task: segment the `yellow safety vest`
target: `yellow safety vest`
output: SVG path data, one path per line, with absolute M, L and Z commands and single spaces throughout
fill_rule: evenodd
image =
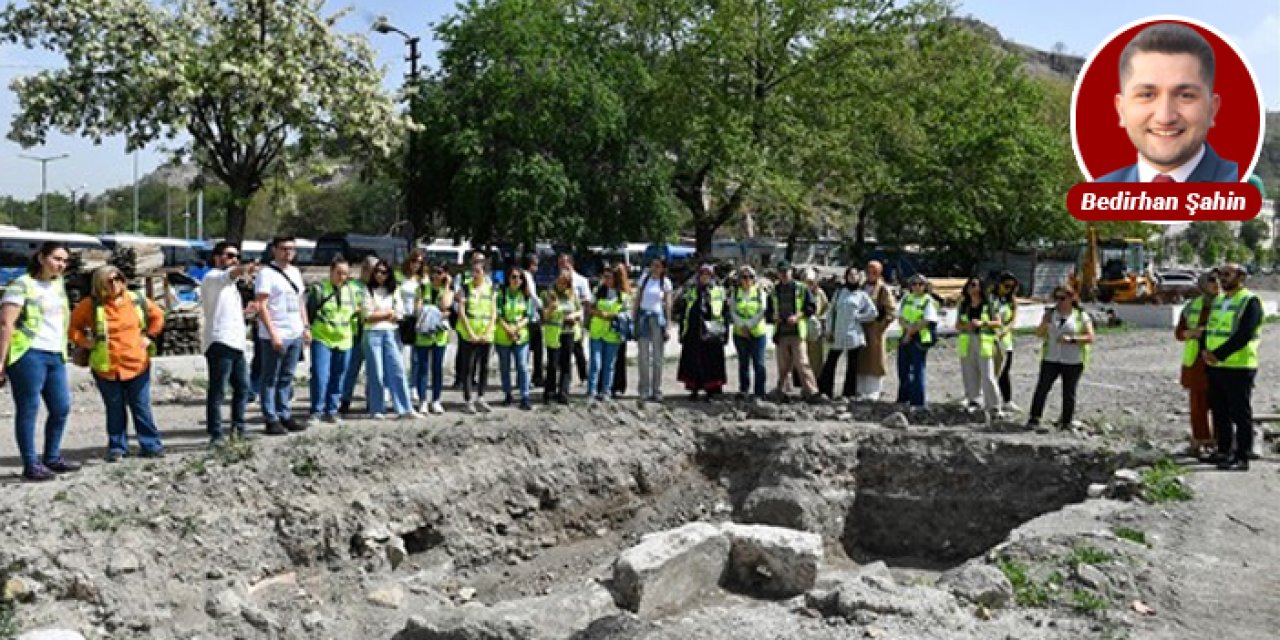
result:
M 1225 344 L 1238 327 L 1241 312 L 1248 302 L 1256 297 L 1252 292 L 1242 287 L 1232 296 L 1219 295 L 1214 301 L 1214 306 L 1207 325 L 1205 345 L 1208 350 L 1212 351 Z M 1245 346 L 1232 354 L 1226 359 L 1213 366 L 1228 369 L 1257 369 L 1259 364 L 1258 351 L 1260 342 L 1261 322 L 1254 332 L 1253 336 Z
M 317 300 L 324 302 L 317 310 L 316 317 L 310 318 L 313 338 L 329 348 L 343 351 L 351 349 L 354 344 L 354 324 L 352 319 L 356 314 L 356 297 L 354 289 L 349 281 L 341 287 L 336 288 L 330 279 L 313 286 L 311 295 L 319 296 Z
M 426 347 L 447 347 L 449 340 L 449 328 L 446 320 L 440 330 L 430 335 L 419 333 L 415 336 L 415 346 Z M 418 290 L 418 296 L 424 307 L 428 305 L 434 305 L 438 307 L 440 299 L 444 290 L 436 288 L 428 281 L 421 284 Z M 442 315 L 446 314 L 442 311 Z
M 751 319 L 764 312 L 767 304 L 766 294 L 763 288 L 753 285 L 750 289 L 744 290 L 740 288 L 736 290 L 734 297 L 734 308 L 736 316 L 741 319 Z M 762 317 L 760 322 L 749 330 L 750 337 L 757 338 L 769 333 L 771 325 Z M 735 330 L 743 327 L 736 327 Z
M 517 324 L 520 320 L 529 318 L 529 300 L 522 291 L 518 296 L 511 295 L 509 288 L 504 287 L 498 297 L 498 318 L 506 323 Z M 496 330 L 494 341 L 496 345 L 506 346 L 523 345 L 529 341 L 529 330 L 527 324 L 520 329 L 514 343 L 507 335 L 505 331 L 500 329 Z
M 988 359 L 994 357 L 996 340 L 994 330 L 989 328 L 978 329 L 978 334 L 980 342 L 980 349 L 979 354 L 981 358 Z M 961 357 L 969 356 L 972 333 L 961 333 L 958 342 L 958 351 Z M 985 322 L 990 320 L 989 305 L 985 305 L 979 320 Z M 963 325 L 968 324 L 972 319 L 967 312 L 959 315 L 959 322 Z
M 543 320 L 542 325 L 544 344 L 547 349 L 558 349 L 561 345 L 562 329 L 565 317 L 570 314 L 581 309 L 580 305 L 576 298 L 565 296 L 558 296 L 555 305 L 551 304 L 550 297 L 553 292 L 549 291 L 544 296 L 544 307 L 551 310 L 550 316 Z M 576 327 L 581 323 L 576 323 L 575 328 L 575 340 L 576 338 Z
M 613 320 L 593 316 L 590 321 L 589 328 L 589 335 L 594 340 L 600 340 L 612 344 L 618 344 L 622 342 L 622 338 L 613 328 Z M 629 306 L 629 295 L 615 289 L 606 291 L 612 291 L 616 296 L 612 298 L 598 297 L 595 302 L 595 306 L 604 313 L 613 314 L 620 313 Z
M 12 336 L 6 364 L 11 365 L 23 356 L 30 348 L 43 320 L 43 313 L 40 304 L 36 279 L 28 274 L 24 274 L 10 283 L 9 287 L 23 287 L 24 302 L 16 323 L 15 330 Z M 70 318 L 69 302 L 62 277 L 52 279 L 54 291 L 59 295 L 63 308 L 63 326 L 62 335 L 66 336 Z M 65 362 L 67 356 L 66 341 L 64 339 L 61 353 Z
M 465 307 L 467 318 L 460 330 L 462 337 L 468 341 L 476 341 L 482 337 L 487 336 L 493 327 L 493 317 L 495 310 L 495 294 L 490 282 L 486 280 L 478 284 L 469 282 L 465 287 L 466 292 Z
M 902 316 L 903 321 L 908 324 L 915 324 L 924 319 L 928 306 L 934 302 L 928 294 L 908 294 L 904 301 Z M 933 336 L 927 325 L 916 334 L 920 345 L 933 344 Z
M 95 344 L 90 353 L 90 368 L 94 371 L 100 373 L 107 373 L 111 367 L 108 339 L 108 329 L 105 309 L 95 297 L 92 301 L 95 322 L 94 329 Z M 146 337 L 147 321 L 145 301 L 144 296 L 132 291 L 126 291 L 126 295 L 130 296 L 136 311 L 139 321 L 140 334 Z M 147 349 L 148 356 L 154 356 L 157 348 L 153 342 Z
M 1013 350 L 1015 345 L 1014 340 L 1014 336 L 1010 326 L 1014 319 L 1014 314 L 1016 307 L 1016 299 L 1005 300 L 1001 298 L 995 298 L 995 303 L 997 307 L 998 316 L 1004 326 L 1005 333 L 1000 339 L 1000 343 L 1005 351 Z
M 793 283 L 795 286 L 795 311 L 798 316 L 797 328 L 799 337 L 802 341 L 806 340 L 808 331 L 806 319 L 807 317 L 803 310 L 803 306 L 804 296 L 806 289 L 804 285 L 797 283 Z M 778 301 L 777 289 L 776 285 L 771 297 L 773 297 L 775 313 L 781 314 L 781 307 Z M 784 326 L 783 318 L 779 317 L 778 326 Z
M 1083 335 L 1085 327 L 1085 321 L 1084 316 L 1080 309 L 1073 309 L 1072 316 L 1075 331 L 1077 335 Z M 1080 343 L 1081 357 L 1082 365 L 1087 369 L 1091 358 L 1092 344 L 1088 343 Z M 1048 347 L 1048 339 L 1046 338 L 1042 345 L 1041 352 L 1041 357 L 1042 361 L 1047 357 Z
M 1195 330 L 1199 325 L 1199 320 L 1205 304 L 1205 296 L 1199 296 L 1186 304 L 1182 310 L 1182 317 L 1187 330 Z M 1199 357 L 1200 351 L 1200 339 L 1187 339 L 1184 344 L 1182 363 L 1183 367 L 1193 367 Z
M 708 293 L 711 316 L 702 320 L 720 320 L 723 316 L 725 297 L 723 288 L 718 285 L 710 285 Z M 698 296 L 698 289 L 696 285 L 685 289 L 685 311 L 682 324 L 682 335 L 687 335 L 689 319 L 692 315 L 690 311 L 693 306 L 697 304 Z

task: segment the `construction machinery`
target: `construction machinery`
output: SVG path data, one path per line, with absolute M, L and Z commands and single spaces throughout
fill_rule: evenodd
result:
M 1079 292 L 1083 300 L 1107 303 L 1143 303 L 1153 301 L 1159 287 L 1149 271 L 1144 240 L 1135 238 L 1115 238 L 1100 240 L 1096 226 L 1089 222 L 1086 233 L 1086 242 L 1077 275 L 1072 278 L 1073 287 Z

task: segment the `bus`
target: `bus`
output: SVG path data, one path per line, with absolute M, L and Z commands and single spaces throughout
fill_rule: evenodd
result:
M 52 241 L 65 243 L 72 253 L 87 250 L 105 251 L 106 247 L 99 239 L 89 235 L 73 233 L 63 233 L 39 231 L 27 231 L 11 225 L 0 225 L 0 287 L 7 286 L 11 281 L 24 274 L 31 257 L 44 242 Z
M 429 244 L 419 243 L 418 247 L 424 251 L 427 261 L 431 264 L 454 265 L 463 265 L 471 249 L 470 241 L 463 241 L 456 243 L 449 239 L 441 238 L 436 238 Z
M 598 253 L 605 263 L 612 265 L 623 264 L 627 266 L 629 278 L 633 280 L 639 276 L 647 266 L 645 259 L 645 253 L 648 245 L 641 243 L 627 243 L 616 247 L 590 248 L 593 252 Z
M 159 248 L 163 256 L 163 267 L 168 268 L 180 268 L 185 269 L 196 265 L 203 260 L 200 253 L 204 242 L 176 238 L 154 237 L 126 234 L 99 235 L 100 242 L 109 249 L 114 250 L 118 247 L 132 247 L 155 246 Z
M 402 264 L 409 252 L 409 244 L 405 239 L 391 236 L 378 236 L 346 233 L 346 234 L 333 233 L 322 235 L 316 242 L 312 262 L 321 265 L 328 265 L 336 255 L 342 254 L 351 264 L 354 271 L 358 272 L 358 266 L 367 256 L 374 255 L 395 266 Z

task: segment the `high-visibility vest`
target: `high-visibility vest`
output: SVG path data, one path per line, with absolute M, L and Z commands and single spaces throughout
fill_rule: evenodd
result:
M 510 324 L 518 324 L 520 320 L 529 318 L 529 300 L 524 294 L 523 288 L 518 295 L 511 295 L 509 288 L 504 287 L 498 295 L 498 316 L 500 320 Z M 495 331 L 494 344 L 503 346 L 523 345 L 529 342 L 529 329 L 527 324 L 518 331 L 518 335 L 514 341 L 500 328 Z
M 90 353 L 90 368 L 94 371 L 100 373 L 107 373 L 111 367 L 108 339 L 108 327 L 105 309 L 95 297 L 92 301 L 94 317 L 94 330 L 95 344 Z M 147 322 L 145 298 L 141 294 L 131 291 L 126 291 L 126 295 L 130 296 L 139 320 L 139 329 L 141 336 L 146 336 Z M 147 356 L 154 356 L 157 349 L 153 342 L 147 349 Z
M 754 318 L 765 311 L 767 303 L 766 293 L 762 287 L 753 285 L 751 288 L 744 290 L 740 288 L 736 290 L 733 297 L 735 314 L 739 319 L 746 320 Z M 750 328 L 749 333 L 751 337 L 758 338 L 769 333 L 771 325 L 762 318 L 755 326 Z
M 544 344 L 547 349 L 560 349 L 564 321 L 565 317 L 581 308 L 577 299 L 569 294 L 562 296 L 557 294 L 556 301 L 553 305 L 551 299 L 552 291 L 548 291 L 545 297 L 543 306 L 551 312 L 542 322 L 542 328 Z
M 808 328 L 806 320 L 807 316 L 803 310 L 804 296 L 806 292 L 805 287 L 797 283 L 793 283 L 795 286 L 795 312 L 798 316 L 797 328 L 799 337 L 802 341 L 807 339 Z M 781 309 L 778 300 L 777 286 L 772 293 L 775 312 L 781 314 Z M 778 321 L 779 328 L 785 324 L 785 318 L 778 317 Z
M 980 341 L 979 348 L 979 354 L 981 358 L 994 358 L 996 341 L 994 329 L 982 328 L 977 333 Z M 961 357 L 969 356 L 971 346 L 970 341 L 973 335 L 972 333 L 962 332 L 959 337 L 958 344 L 958 351 Z M 961 325 L 967 325 L 972 319 L 967 309 L 965 313 L 960 314 L 958 318 Z M 990 320 L 989 305 L 985 305 L 981 315 L 978 319 L 985 322 Z
M 10 283 L 9 287 L 23 287 L 24 302 L 16 323 L 15 330 L 12 336 L 7 360 L 7 364 L 11 365 L 23 356 L 31 347 L 42 323 L 43 317 L 36 279 L 28 274 L 24 274 Z M 52 279 L 52 288 L 59 295 L 63 309 L 63 321 L 62 336 L 66 335 L 70 320 L 69 303 L 62 277 Z M 61 353 L 65 362 L 67 356 L 66 341 L 63 339 Z
M 1015 349 L 1014 336 L 1010 326 L 1014 319 L 1014 315 L 1016 308 L 1016 300 L 1012 296 L 1008 300 L 998 297 L 994 298 L 997 310 L 997 314 L 1002 323 L 1006 332 L 1000 339 L 1000 344 L 1006 352 Z
M 367 285 L 363 282 L 359 280 L 353 280 L 348 282 L 350 287 L 354 303 L 357 308 L 363 307 L 365 297 L 368 293 Z M 360 333 L 363 328 L 363 319 L 361 313 L 357 313 L 352 316 L 351 323 L 354 333 Z
M 1079 309 L 1073 309 L 1072 318 L 1074 329 L 1077 335 L 1083 335 L 1086 326 L 1083 312 Z M 1091 357 L 1092 345 L 1088 343 L 1080 343 L 1078 345 L 1081 351 L 1081 361 L 1085 368 L 1088 367 Z M 1049 345 L 1047 337 L 1042 344 L 1041 353 L 1042 362 L 1047 356 Z
M 349 281 L 340 287 L 335 287 L 332 281 L 327 280 L 313 286 L 312 295 L 319 295 L 318 300 L 324 303 L 317 309 L 316 316 L 310 319 L 313 338 L 328 348 L 343 351 L 351 349 L 354 344 L 354 324 L 352 319 L 356 314 L 356 303 L 354 290 Z
M 488 335 L 493 326 L 493 317 L 495 310 L 495 294 L 490 281 L 486 280 L 479 283 L 469 283 L 465 286 L 466 294 L 465 304 L 466 320 L 459 329 L 461 337 L 470 342 L 474 342 L 483 337 Z
M 1242 287 L 1232 296 L 1219 295 L 1213 302 L 1213 308 L 1206 329 L 1205 348 L 1212 351 L 1223 345 L 1238 328 L 1241 313 L 1248 302 L 1256 297 L 1252 292 Z M 1252 337 L 1246 345 L 1218 363 L 1215 367 L 1227 369 L 1257 369 L 1259 364 L 1258 351 L 1260 341 L 1261 323 L 1255 329 Z
M 924 319 L 927 309 L 933 302 L 932 297 L 927 294 L 908 294 L 904 299 L 902 314 L 903 321 L 908 324 L 915 324 L 920 322 Z M 934 343 L 931 331 L 927 325 L 916 334 L 919 345 L 926 345 Z
M 708 295 L 711 316 L 702 320 L 717 320 L 723 318 L 725 295 L 722 287 L 713 284 L 709 286 Z M 692 286 L 685 289 L 685 296 L 686 308 L 682 324 L 682 335 L 687 335 L 688 329 L 688 323 L 691 316 L 690 310 L 698 302 L 698 286 Z
M 1187 330 L 1193 330 L 1199 327 L 1200 317 L 1205 305 L 1205 296 L 1200 296 L 1185 304 L 1182 310 L 1182 317 Z M 1182 367 L 1193 367 L 1199 357 L 1200 351 L 1200 339 L 1189 339 L 1185 341 L 1182 359 Z
M 446 318 L 441 327 L 437 332 L 430 334 L 417 333 L 414 342 L 415 346 L 426 347 L 447 347 L 449 340 L 449 327 Z M 429 280 L 420 285 L 418 291 L 418 298 L 424 307 L 430 305 L 438 306 L 444 290 L 433 286 Z M 442 310 L 442 314 L 447 313 Z
M 619 314 L 629 307 L 629 295 L 616 289 L 605 290 L 605 296 L 596 297 L 595 306 L 602 312 L 609 314 Z M 592 316 L 589 325 L 589 335 L 594 340 L 600 340 L 612 344 L 618 344 L 622 342 L 622 337 L 613 329 L 613 320 Z M 609 292 L 616 294 L 611 298 L 607 297 Z

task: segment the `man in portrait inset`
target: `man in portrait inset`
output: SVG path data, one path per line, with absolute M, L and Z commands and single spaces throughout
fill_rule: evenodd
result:
M 1161 23 L 1142 29 L 1122 51 L 1119 65 L 1121 90 L 1114 99 L 1120 122 L 1138 152 L 1138 162 L 1100 177 L 1097 182 L 1235 182 L 1239 180 L 1237 164 L 1220 157 L 1206 141 L 1208 129 L 1212 127 L 1220 106 L 1220 96 L 1214 92 L 1215 59 L 1212 47 L 1204 37 L 1192 28 L 1179 23 Z

